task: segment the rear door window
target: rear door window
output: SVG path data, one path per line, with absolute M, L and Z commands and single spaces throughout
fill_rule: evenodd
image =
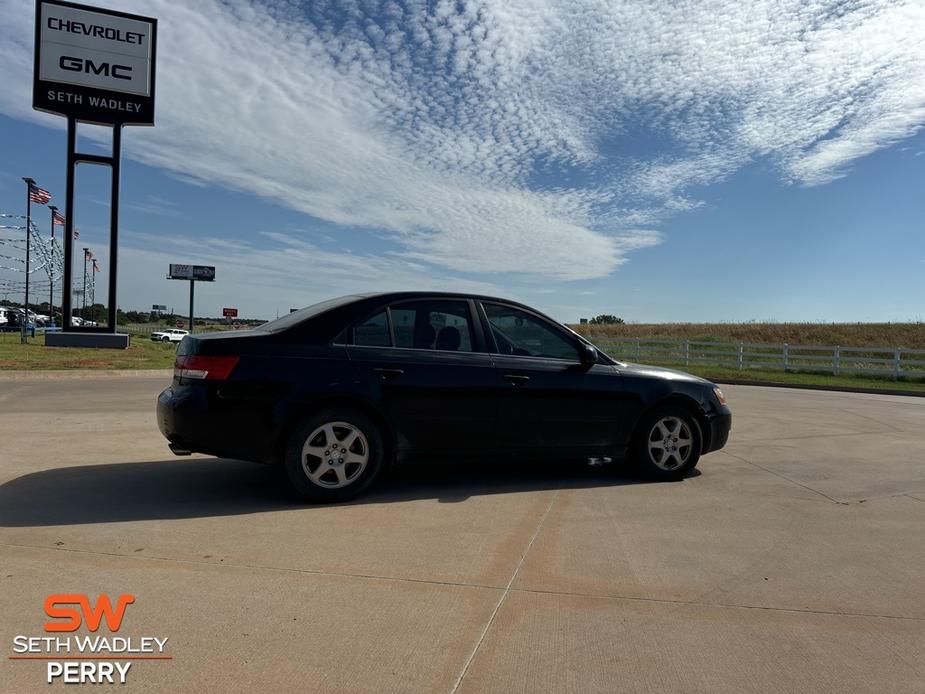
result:
M 390 307 L 396 347 L 444 351 L 473 352 L 473 342 L 470 313 L 468 302 L 460 300 L 423 300 L 397 304 Z

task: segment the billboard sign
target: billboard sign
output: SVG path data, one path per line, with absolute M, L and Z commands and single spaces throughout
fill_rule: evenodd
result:
M 168 310 L 166 305 L 155 304 L 153 305 L 152 306 L 152 310 L 155 311 L 164 311 Z
M 233 318 L 238 316 L 238 308 L 232 308 L 224 307 L 223 310 L 223 317 L 228 317 Z
M 36 8 L 33 104 L 34 109 L 71 117 L 86 122 L 111 125 L 154 125 L 156 35 L 157 19 L 58 0 L 37 0 Z
M 214 281 L 215 277 L 215 266 L 209 266 L 182 264 L 170 264 L 169 268 L 168 279 L 196 280 L 197 281 Z

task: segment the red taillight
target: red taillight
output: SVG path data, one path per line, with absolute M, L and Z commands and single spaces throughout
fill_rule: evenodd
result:
M 226 380 L 239 360 L 236 356 L 193 356 L 177 356 L 174 367 L 174 373 L 176 377 L 202 380 Z

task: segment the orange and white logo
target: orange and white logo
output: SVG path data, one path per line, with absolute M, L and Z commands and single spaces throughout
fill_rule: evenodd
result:
M 115 609 L 107 595 L 99 595 L 95 608 L 91 604 L 89 598 L 83 594 L 54 594 L 47 597 L 44 604 L 45 613 L 50 617 L 67 621 L 48 621 L 44 626 L 46 632 L 72 632 L 78 630 L 83 622 L 92 633 L 97 631 L 103 618 L 106 620 L 109 630 L 113 632 L 119 631 L 127 606 L 135 601 L 135 595 L 123 594 L 118 597 Z M 80 610 L 71 606 L 79 604 Z
M 124 684 L 134 661 L 145 660 L 169 660 L 173 657 L 165 654 L 168 637 L 117 635 L 122 627 L 128 607 L 136 602 L 133 594 L 120 594 L 114 601 L 104 593 L 92 599 L 87 594 L 63 593 L 48 595 L 44 602 L 44 613 L 50 619 L 44 623 L 45 636 L 16 635 L 13 640 L 13 655 L 8 657 L 12 660 L 46 662 L 46 680 L 49 684 L 60 682 L 67 684 L 95 683 Z M 76 633 L 83 630 L 90 633 Z

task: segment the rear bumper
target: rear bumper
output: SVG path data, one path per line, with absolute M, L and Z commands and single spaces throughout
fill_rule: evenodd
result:
M 261 418 L 258 413 L 246 407 L 235 406 L 200 386 L 181 386 L 170 386 L 159 395 L 156 408 L 156 417 L 159 430 L 167 440 L 170 448 L 177 455 L 187 455 L 194 452 L 257 462 L 271 462 L 274 456 L 272 438 L 259 425 Z
M 727 443 L 732 422 L 732 417 L 731 413 L 724 413 L 715 415 L 709 419 L 710 437 L 708 448 L 703 452 L 705 453 L 718 450 L 724 447 Z

